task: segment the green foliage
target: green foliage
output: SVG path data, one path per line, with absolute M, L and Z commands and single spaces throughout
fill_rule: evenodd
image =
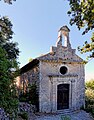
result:
M 94 80 L 93 79 L 91 80 L 86 82 L 86 88 L 90 88 L 90 89 L 94 90 Z
M 87 32 L 94 29 L 94 0 L 69 0 L 70 10 L 68 11 L 68 15 L 71 17 L 70 22 L 71 25 L 76 24 L 76 25 L 80 31 L 81 28 L 83 31 L 82 35 L 83 33 L 83 35 L 87 33 L 89 33 Z M 92 34 L 91 40 L 88 44 L 87 41 L 84 43 L 83 47 L 80 48 L 79 46 L 79 51 L 82 53 L 88 52 L 92 53 L 88 56 L 91 58 L 92 56 L 94 59 L 94 31 Z
M 84 47 L 80 47 L 79 45 L 78 49 L 81 53 L 85 53 L 88 52 L 89 54 L 90 55 L 86 57 L 89 58 L 87 60 L 90 58 L 94 58 L 94 33 L 92 33 L 91 41 L 89 42 L 85 41 L 84 45 L 82 46 Z
M 88 32 L 88 31 L 93 29 L 94 27 L 94 0 L 70 0 L 70 4 L 69 2 L 70 6 L 70 11 L 68 11 L 68 14 L 72 16 L 71 17 L 70 23 L 71 25 L 76 24 L 78 28 L 78 29 L 82 29 L 80 28 L 85 27 L 85 29 L 83 33 L 84 34 Z
M 30 62 L 34 59 L 32 58 L 30 58 L 29 61 Z
M 21 112 L 23 113 L 19 113 L 18 116 L 20 116 L 22 119 L 27 120 L 28 120 L 28 113 L 26 112 Z
M 89 100 L 87 97 L 85 103 L 86 103 L 85 106 L 86 104 L 85 109 L 86 111 L 92 114 L 93 118 L 94 116 L 94 100 L 93 100 L 89 98 Z
M 20 93 L 19 100 L 21 102 L 28 102 L 28 93 L 22 93 L 21 95 Z
M 38 103 L 38 99 L 37 88 L 36 84 L 31 84 L 33 85 L 29 85 L 29 90 L 28 97 L 29 95 L 28 99 L 29 101 L 32 105 L 36 105 Z
M 36 106 L 36 107 L 38 111 L 38 98 L 37 87 L 35 83 L 31 85 L 28 85 L 28 91 L 24 93 L 21 93 L 19 97 L 19 101 L 22 102 L 28 102 L 28 103 Z
M 94 117 L 94 80 L 89 80 L 91 81 L 87 81 L 86 84 L 86 89 L 85 93 L 86 97 L 86 104 L 85 109 L 88 113 L 89 111 Z
M 61 120 L 71 120 L 70 116 L 68 115 L 62 115 L 61 118 Z
M 19 54 L 19 50 L 17 46 L 17 43 L 15 43 L 11 41 L 12 37 L 13 34 L 11 21 L 7 18 L 6 17 L 2 17 L 1 19 L 0 17 L 0 28 L 1 26 L 0 35 L 0 107 L 5 109 L 4 110 L 9 114 L 10 114 L 11 117 L 15 115 L 13 114 L 17 112 L 18 102 L 16 94 L 16 91 L 15 78 L 17 74 L 17 72 L 14 72 L 18 70 L 18 65 L 17 58 Z
M 17 1 L 15 0 L 4 0 L 5 3 L 12 4 L 13 1 Z M 0 1 L 1 1 L 2 0 L 0 0 Z

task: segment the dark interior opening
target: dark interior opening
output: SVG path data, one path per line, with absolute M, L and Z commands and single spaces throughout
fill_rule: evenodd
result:
M 65 74 L 66 74 L 68 70 L 66 66 L 62 66 L 60 69 L 60 73 L 64 75 Z

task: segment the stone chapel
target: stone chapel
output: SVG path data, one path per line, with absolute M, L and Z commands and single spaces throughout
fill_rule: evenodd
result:
M 75 54 L 76 50 L 71 48 L 71 46 L 69 36 L 70 29 L 66 26 L 64 26 L 60 28 L 58 32 L 58 36 L 56 44 L 56 46 L 52 46 L 50 49 L 50 52 L 35 59 L 34 59 L 21 68 L 20 73 L 20 84 L 22 84 L 26 85 L 29 83 L 31 84 L 36 83 L 37 86 L 39 106 L 39 112 L 51 113 L 67 110 L 72 110 L 72 111 L 80 109 L 82 107 L 84 107 L 85 103 L 85 77 L 83 60 L 77 55 Z M 62 36 L 64 39 L 64 45 L 62 45 Z

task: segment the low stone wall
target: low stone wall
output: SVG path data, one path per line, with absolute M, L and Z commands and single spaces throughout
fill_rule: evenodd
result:
M 36 112 L 36 108 L 35 105 L 29 104 L 25 102 L 20 102 L 19 105 L 19 110 L 18 110 L 21 115 L 22 113 L 26 112 L 28 116 L 28 120 L 35 120 L 36 118 L 35 114 L 34 113 Z
M 34 112 L 36 112 L 36 107 L 33 105 L 29 104 L 25 102 L 20 102 L 19 105 L 18 110 L 18 114 L 21 113 L 26 112 L 28 115 L 29 120 L 31 120 L 29 119 L 35 120 L 35 117 Z M 0 108 L 0 120 L 9 120 L 9 116 L 5 113 L 4 109 Z
M 36 110 L 36 109 L 35 105 L 29 104 L 25 102 L 20 102 L 19 105 L 19 112 L 30 112 L 34 113 Z
M 9 116 L 7 115 L 6 114 L 4 110 L 5 109 L 0 108 L 0 120 L 9 120 Z

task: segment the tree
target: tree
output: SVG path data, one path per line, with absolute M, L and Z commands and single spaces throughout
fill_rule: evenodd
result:
M 90 31 L 92 31 L 94 28 L 94 0 L 69 0 L 70 10 L 68 11 L 68 15 L 71 17 L 70 22 L 71 25 L 76 24 L 76 25 L 80 31 L 81 28 L 82 29 L 84 29 L 82 35 L 84 35 Z M 83 46 L 84 47 L 78 47 L 78 49 L 81 53 L 90 52 L 90 55 L 87 57 L 92 58 L 94 58 L 94 32 L 92 32 L 92 36 L 91 39 L 89 43 L 86 41 L 85 42 Z
M 17 1 L 15 0 L 4 0 L 5 3 L 12 4 L 13 1 Z
M 30 62 L 34 59 L 32 58 L 30 58 L 29 61 Z
M 5 108 L 3 109 L 7 112 L 6 113 L 10 114 L 10 116 L 14 114 L 12 113 L 15 113 L 17 109 L 18 100 L 17 99 L 16 91 L 15 78 L 17 74 L 17 72 L 14 72 L 18 70 L 18 64 L 17 59 L 19 54 L 19 50 L 17 46 L 17 43 L 13 42 L 12 39 L 13 33 L 12 28 L 12 24 L 10 20 L 6 17 L 2 17 L 1 19 L 0 17 L 0 108 Z
M 88 88 L 94 90 L 94 80 L 92 78 L 91 80 L 86 82 L 86 88 Z
M 85 93 L 86 97 L 86 106 L 85 110 L 88 112 L 92 112 L 91 113 L 93 116 L 94 118 L 94 79 L 91 80 L 86 82 L 86 89 Z

